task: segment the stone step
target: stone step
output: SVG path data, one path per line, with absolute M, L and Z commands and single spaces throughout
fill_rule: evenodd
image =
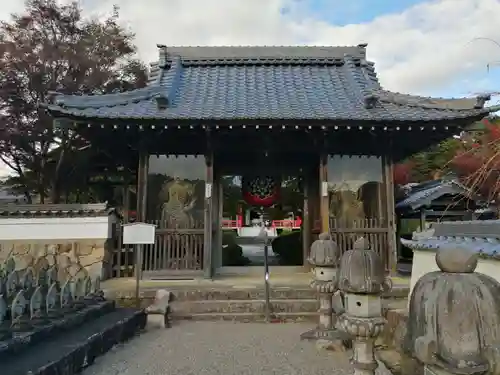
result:
M 263 314 L 265 311 L 265 300 L 211 300 L 189 301 L 175 301 L 171 303 L 171 308 L 173 313 L 178 312 L 185 315 L 192 314 L 201 314 L 252 313 L 259 313 Z M 275 313 L 286 313 L 290 312 L 297 313 L 313 313 L 317 311 L 319 307 L 317 298 L 307 299 L 274 299 L 270 300 L 271 307 L 271 311 Z
M 189 301 L 212 300 L 220 301 L 225 300 L 263 300 L 265 297 L 265 292 L 264 288 L 251 288 L 247 289 L 243 288 L 237 288 L 231 289 L 219 289 L 177 290 L 172 290 L 172 294 L 174 295 L 174 300 L 179 301 Z M 301 288 L 270 288 L 270 299 L 281 299 L 285 300 L 292 299 L 316 299 L 317 293 L 310 288 Z
M 239 322 L 265 322 L 265 317 L 263 313 L 254 312 L 234 313 L 204 313 L 186 314 L 177 312 L 176 314 L 174 311 L 171 317 L 173 321 L 180 320 L 207 321 L 214 321 L 219 320 Z M 317 312 L 280 312 L 272 314 L 272 322 L 296 322 L 309 321 L 316 322 L 318 318 Z
M 252 288 L 166 288 L 172 293 L 174 301 L 190 301 L 213 300 L 219 301 L 226 300 L 263 300 L 265 297 L 265 291 L 263 287 L 256 287 Z M 285 300 L 292 299 L 313 299 L 317 298 L 317 292 L 311 288 L 305 287 L 292 288 L 278 287 L 271 287 L 270 294 L 270 299 L 281 299 Z M 409 289 L 407 285 L 403 286 L 396 286 L 389 292 L 382 296 L 386 299 L 400 299 L 408 297 Z M 141 290 L 141 299 L 153 299 L 157 289 L 149 289 Z M 125 295 L 115 296 L 115 299 L 120 299 L 133 298 L 132 292 Z

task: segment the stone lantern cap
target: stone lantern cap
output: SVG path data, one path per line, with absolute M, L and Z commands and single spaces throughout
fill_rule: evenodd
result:
M 316 267 L 328 267 L 333 268 L 338 266 L 339 258 L 339 250 L 337 245 L 331 238 L 330 233 L 321 233 L 318 240 L 314 241 L 311 247 L 310 255 L 308 259 L 310 264 Z
M 369 249 L 369 245 L 365 238 L 361 237 L 354 244 L 353 249 L 343 254 L 337 273 L 338 288 L 342 291 L 347 293 L 368 294 L 378 294 L 382 292 L 390 290 L 392 286 L 391 280 L 385 276 L 385 268 L 379 255 L 374 251 Z

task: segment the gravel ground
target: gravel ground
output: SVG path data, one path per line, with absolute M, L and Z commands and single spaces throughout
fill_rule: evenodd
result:
M 352 373 L 347 353 L 337 353 L 317 350 L 314 343 L 300 341 L 299 334 L 313 327 L 309 324 L 296 323 L 290 324 L 239 323 L 225 322 L 179 322 L 170 329 L 165 330 L 153 328 L 127 343 L 119 346 L 104 356 L 97 359 L 94 365 L 85 370 L 82 375 L 226 375 L 269 375 L 273 374 L 280 375 L 323 375 L 348 374 Z M 387 375 L 386 370 L 379 369 L 376 375 Z

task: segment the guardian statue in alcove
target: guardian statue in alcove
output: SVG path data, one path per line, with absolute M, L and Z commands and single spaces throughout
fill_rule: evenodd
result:
M 175 176 L 173 180 L 165 183 L 162 188 L 159 197 L 161 202 L 164 202 L 161 207 L 161 220 L 162 226 L 169 228 L 187 229 L 194 228 L 195 221 L 192 212 L 196 204 L 195 189 L 195 185 L 185 180 L 181 180 L 179 176 Z

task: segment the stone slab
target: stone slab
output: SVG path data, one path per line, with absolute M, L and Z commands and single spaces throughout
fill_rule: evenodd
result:
M 128 340 L 145 327 L 147 319 L 146 313 L 142 310 L 128 309 L 116 309 L 116 310 L 91 321 L 63 335 L 59 335 L 54 339 L 43 342 L 18 355 L 0 361 L 0 374 L 17 375 L 51 375 L 55 374 L 62 375 L 70 375 L 77 374 L 94 362 L 95 358 L 105 353 L 118 343 Z

